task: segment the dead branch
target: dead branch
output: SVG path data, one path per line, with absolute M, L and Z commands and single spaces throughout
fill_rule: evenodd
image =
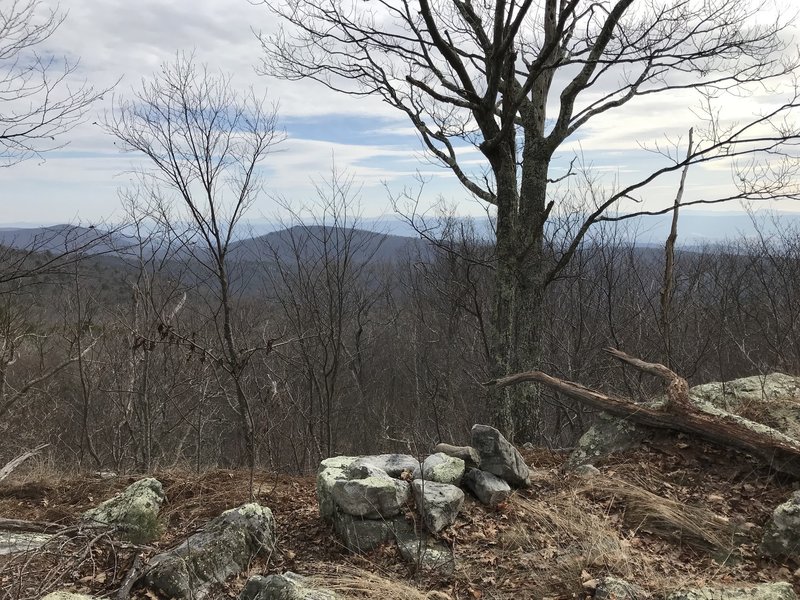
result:
M 0 531 L 18 532 L 25 533 L 50 533 L 59 532 L 64 530 L 63 526 L 55 523 L 42 521 L 29 521 L 16 519 L 4 518 L 0 517 Z
M 14 470 L 26 461 L 36 455 L 42 450 L 51 444 L 47 443 L 41 445 L 18 456 L 7 463 L 0 470 L 0 482 L 7 478 Z

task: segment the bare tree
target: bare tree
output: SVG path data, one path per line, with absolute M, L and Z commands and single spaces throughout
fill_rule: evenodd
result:
M 538 367 L 542 358 L 542 310 L 545 293 L 576 253 L 589 229 L 599 221 L 630 217 L 613 213 L 622 200 L 641 200 L 655 184 L 695 163 L 744 160 L 731 190 L 682 202 L 683 206 L 731 200 L 796 197 L 792 144 L 798 139 L 798 130 L 785 116 L 798 105 L 797 89 L 775 95 L 776 104 L 749 120 L 731 124 L 724 120 L 725 98 L 732 94 L 746 95 L 756 86 L 778 85 L 798 68 L 797 58 L 786 55 L 785 24 L 760 18 L 762 6 L 730 0 L 657 0 L 643 4 L 628 0 L 499 0 L 483 2 L 452 0 L 388 0 L 354 4 L 345 0 L 288 0 L 265 3 L 287 26 L 276 34 L 260 36 L 267 55 L 263 72 L 290 79 L 310 78 L 342 93 L 377 96 L 409 118 L 430 155 L 453 173 L 471 194 L 496 208 L 497 266 L 492 339 L 493 369 L 498 376 Z M 545 252 L 548 220 L 559 212 L 553 183 L 564 178 L 552 174 L 565 152 L 564 144 L 598 116 L 624 112 L 645 96 L 698 91 L 707 110 L 698 116 L 694 147 L 685 155 L 677 142 L 667 150 L 655 147 L 656 167 L 617 189 L 595 193 L 560 252 L 549 258 Z M 509 434 L 520 439 L 532 437 L 538 396 L 534 388 L 503 393 L 497 400 L 495 421 Z M 465 145 L 474 145 L 484 160 L 482 169 L 459 159 Z M 660 214 L 674 209 L 672 205 L 634 214 Z
M 42 47 L 64 22 L 66 15 L 38 0 L 0 0 L 0 166 L 8 166 L 61 147 L 66 143 L 57 138 L 81 122 L 90 106 L 107 90 L 97 90 L 86 83 L 76 85 L 71 79 L 75 76 L 78 66 L 77 62 L 58 59 Z
M 172 63 L 164 65 L 151 81 L 143 83 L 131 100 L 121 102 L 106 122 L 108 130 L 122 141 L 126 149 L 144 154 L 153 167 L 148 173 L 164 192 L 176 194 L 196 232 L 197 243 L 192 253 L 193 259 L 215 282 L 210 297 L 210 314 L 216 326 L 216 344 L 206 346 L 166 321 L 160 324 L 161 340 L 175 340 L 203 354 L 224 373 L 229 381 L 246 447 L 248 463 L 252 470 L 256 460 L 255 427 L 244 376 L 255 353 L 271 350 L 271 345 L 264 335 L 264 343 L 251 347 L 244 346 L 236 324 L 230 252 L 237 226 L 261 190 L 258 167 L 283 136 L 276 126 L 276 111 L 252 91 L 243 96 L 233 89 L 229 77 L 211 73 L 206 66 L 197 66 L 191 56 L 181 55 Z

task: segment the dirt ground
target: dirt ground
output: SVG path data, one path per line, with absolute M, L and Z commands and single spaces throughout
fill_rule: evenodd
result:
M 493 510 L 468 497 L 457 523 L 440 537 L 452 546 L 458 564 L 453 576 L 414 570 L 390 544 L 363 556 L 347 552 L 318 514 L 313 477 L 295 477 L 258 472 L 255 478 L 256 500 L 274 511 L 278 536 L 277 551 L 254 560 L 248 571 L 212 591 L 209 599 L 235 598 L 249 575 L 291 571 L 335 582 L 341 573 L 366 572 L 407 587 L 405 592 L 380 590 L 378 583 L 350 596 L 363 598 L 424 597 L 462 599 L 591 598 L 596 580 L 610 573 L 641 585 L 658 598 L 675 589 L 700 585 L 790 581 L 800 592 L 800 567 L 794 559 L 782 564 L 761 559 L 756 551 L 760 530 L 776 506 L 788 498 L 798 483 L 769 472 L 741 455 L 686 438 L 654 440 L 639 450 L 598 463 L 601 474 L 589 480 L 559 472 L 564 456 L 543 451 L 521 451 L 535 471 L 532 487 L 516 492 L 510 501 Z M 165 534 L 151 547 L 136 547 L 86 535 L 59 537 L 39 551 L 0 557 L 0 600 L 33 600 L 56 588 L 114 597 L 138 555 L 140 562 L 177 543 L 224 510 L 249 502 L 249 474 L 244 471 L 217 470 L 200 474 L 170 471 L 151 474 L 163 482 L 168 501 L 161 513 Z M 104 481 L 88 477 L 62 477 L 33 480 L 20 473 L 15 481 L 0 486 L 0 517 L 73 524 L 83 511 L 114 495 L 141 476 L 126 476 Z M 130 598 L 158 598 L 151 591 L 134 587 Z

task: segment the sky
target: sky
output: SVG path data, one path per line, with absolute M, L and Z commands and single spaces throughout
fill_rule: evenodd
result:
M 391 213 L 390 195 L 417 189 L 419 176 L 426 181 L 422 195 L 424 207 L 442 199 L 462 214 L 483 214 L 484 206 L 469 196 L 449 172 L 427 160 L 407 119 L 375 98 L 358 98 L 337 93 L 311 81 L 282 81 L 257 74 L 256 67 L 264 55 L 254 31 L 274 31 L 276 24 L 267 7 L 244 0 L 61 0 L 60 9 L 68 14 L 64 24 L 38 51 L 80 62 L 75 75 L 99 89 L 117 85 L 93 108 L 86 121 L 60 139 L 68 145 L 39 159 L 28 160 L 0 171 L 0 225 L 103 221 L 120 217 L 119 192 L 132 184 L 131 168 L 142 163 L 141 158 L 121 152 L 114 139 L 98 124 L 117 98 L 126 96 L 180 51 L 195 51 L 196 59 L 232 76 L 235 87 L 253 88 L 278 103 L 280 125 L 286 130 L 287 139 L 265 164 L 265 190 L 249 215 L 252 220 L 273 218 L 282 202 L 298 207 L 314 199 L 314 184 L 328 177 L 333 166 L 353 177 L 360 190 L 361 211 L 369 218 Z M 567 150 L 577 152 L 609 186 L 657 166 L 659 158 L 641 148 L 642 141 L 684 136 L 693 118 L 688 106 L 695 98 L 650 97 L 625 112 L 624 118 L 600 119 L 567 143 Z M 729 179 L 729 165 L 694 168 L 689 175 L 686 197 L 692 199 L 714 191 Z M 723 106 L 731 119 L 750 118 L 765 100 L 763 95 L 748 99 L 732 99 Z M 651 188 L 646 202 L 661 202 L 674 196 L 676 181 L 673 177 Z M 568 164 L 568 155 L 553 166 L 554 177 Z M 42 0 L 40 8 L 57 7 L 57 2 Z M 780 205 L 780 210 L 794 210 L 793 205 Z M 11 2 L 0 0 L 0 10 Z

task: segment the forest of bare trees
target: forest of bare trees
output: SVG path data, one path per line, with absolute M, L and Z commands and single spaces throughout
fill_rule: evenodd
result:
M 162 206 L 129 197 L 131 215 L 149 223 L 146 229 L 127 228 L 124 247 L 113 253 L 87 254 L 67 272 L 4 284 L 2 315 L 3 350 L 0 458 L 9 459 L 45 442 L 52 443 L 39 459 L 59 468 L 137 471 L 173 466 L 195 469 L 249 464 L 251 443 L 259 467 L 295 472 L 311 471 L 323 456 L 379 450 L 413 450 L 445 439 L 461 440 L 471 424 L 491 417 L 490 397 L 482 383 L 490 379 L 487 327 L 494 278 L 492 245 L 473 222 L 443 220 L 437 245 L 409 240 L 402 252 L 382 252 L 382 246 L 403 239 L 359 229 L 356 192 L 345 175 L 335 174 L 319 190 L 315 224 L 298 216 L 281 232 L 233 245 L 230 257 L 230 327 L 240 353 L 255 347 L 234 385 L 221 345 L 225 343 L 217 278 L 206 270 L 191 228 L 178 232 Z M 621 226 L 604 229 L 580 247 L 571 266 L 546 298 L 545 372 L 636 399 L 653 391 L 652 382 L 632 378 L 601 351 L 610 344 L 647 359 L 669 363 L 693 383 L 800 369 L 800 308 L 795 301 L 800 283 L 800 231 L 754 216 L 765 234 L 709 247 L 678 247 L 669 333 L 663 330 L 660 297 L 663 281 L 664 249 L 637 245 Z M 565 398 L 545 392 L 535 443 L 557 448 L 571 445 L 592 420 L 591 414 Z M 239 386 L 252 424 L 252 436 L 242 424 Z

